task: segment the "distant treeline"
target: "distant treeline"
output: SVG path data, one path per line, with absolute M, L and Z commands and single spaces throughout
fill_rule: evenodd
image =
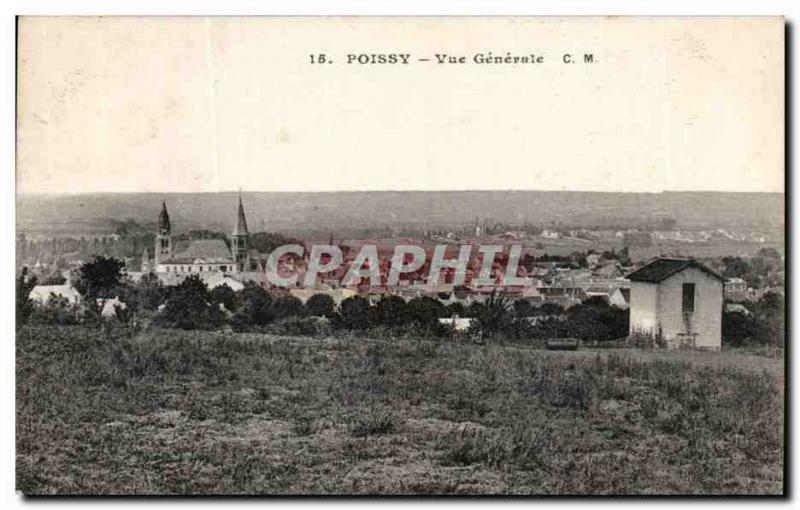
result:
M 254 230 L 274 231 L 300 235 L 306 227 L 322 233 L 333 231 L 337 239 L 359 230 L 387 228 L 394 233 L 411 226 L 462 228 L 488 218 L 497 224 L 552 226 L 610 229 L 669 227 L 672 223 L 680 229 L 713 229 L 717 228 L 782 230 L 783 221 L 783 195 L 778 193 L 669 192 L 659 193 L 608 193 L 553 191 L 453 191 L 431 192 L 390 192 L 289 193 L 245 192 L 243 198 L 249 222 Z M 239 193 L 135 193 L 129 194 L 54 195 L 19 195 L 18 200 L 18 224 L 62 224 L 118 218 L 131 218 L 145 225 L 156 220 L 162 200 L 167 202 L 174 226 L 183 231 L 207 228 L 227 232 L 233 227 Z

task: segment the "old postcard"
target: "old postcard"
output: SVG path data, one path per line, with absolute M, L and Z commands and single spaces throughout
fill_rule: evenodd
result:
M 784 19 L 776 17 L 405 17 L 20 17 L 17 44 L 16 288 L 16 489 L 26 495 L 784 495 L 784 426 Z

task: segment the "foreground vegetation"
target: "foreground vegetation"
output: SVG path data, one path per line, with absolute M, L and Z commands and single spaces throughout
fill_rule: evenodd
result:
M 273 494 L 450 493 L 487 494 L 777 494 L 783 491 L 782 465 L 783 383 L 778 359 L 770 359 L 770 370 L 739 365 L 735 353 L 704 353 L 718 362 L 709 367 L 692 361 L 693 355 L 655 358 L 606 349 L 595 354 L 550 352 L 489 342 L 479 345 L 441 340 L 283 337 L 262 334 L 154 329 L 134 333 L 130 328 L 26 325 L 17 334 L 17 488 L 27 494 Z

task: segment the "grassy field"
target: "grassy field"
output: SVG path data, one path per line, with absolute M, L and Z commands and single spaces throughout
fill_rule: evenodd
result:
M 600 350 L 565 353 L 542 351 L 522 346 L 480 345 L 418 340 L 394 340 L 283 338 L 263 335 L 153 330 L 133 337 L 124 332 L 91 330 L 78 327 L 25 327 L 17 335 L 17 488 L 27 494 L 611 494 L 778 494 L 783 491 L 782 454 L 782 359 L 730 353 L 675 353 Z

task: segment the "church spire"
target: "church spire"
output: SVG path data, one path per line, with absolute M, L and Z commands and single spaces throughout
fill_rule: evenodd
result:
M 231 245 L 234 257 L 240 266 L 240 270 L 249 270 L 249 265 L 246 260 L 248 253 L 248 230 L 242 200 L 241 191 L 239 192 L 238 213 L 237 222 L 231 236 Z
M 248 232 L 245 214 L 243 206 L 241 192 L 239 193 L 238 214 L 237 223 L 233 233 L 234 236 L 241 235 L 247 235 Z
M 169 235 L 171 230 L 171 225 L 169 217 L 167 210 L 165 201 L 162 201 L 162 207 L 159 215 L 158 224 L 158 233 L 161 235 Z

